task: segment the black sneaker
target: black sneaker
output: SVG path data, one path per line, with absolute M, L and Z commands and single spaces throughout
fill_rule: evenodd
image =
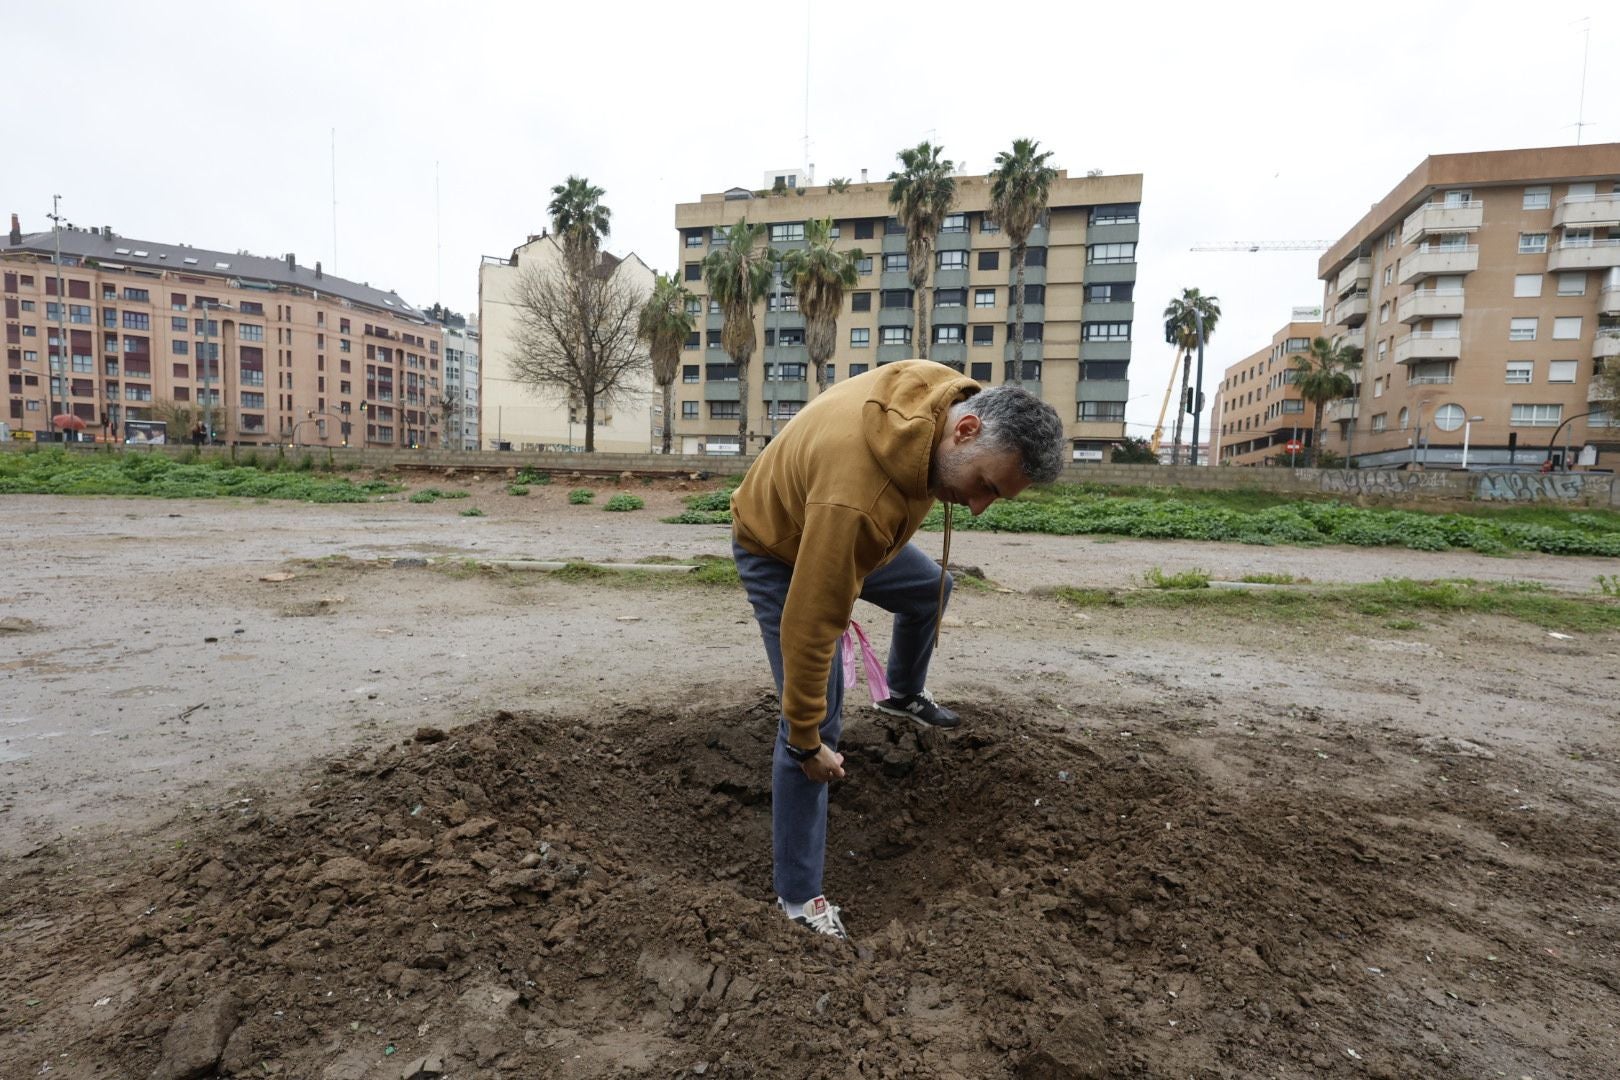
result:
M 928 727 L 951 729 L 959 725 L 960 717 L 953 711 L 937 704 L 929 691 L 925 689 L 917 693 L 903 696 L 893 696 L 873 705 L 877 710 L 892 715 L 909 717 Z

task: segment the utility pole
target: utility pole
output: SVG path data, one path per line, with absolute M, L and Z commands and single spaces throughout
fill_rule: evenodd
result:
M 65 314 L 66 298 L 61 269 L 62 263 L 60 237 L 61 219 L 59 212 L 60 195 L 53 195 L 53 211 L 51 215 L 55 248 L 55 271 L 58 338 L 54 351 L 47 348 L 48 372 L 48 399 L 47 430 L 54 433 L 57 400 L 56 391 L 59 367 L 59 357 L 66 348 Z M 67 407 L 66 394 L 63 386 L 63 412 Z

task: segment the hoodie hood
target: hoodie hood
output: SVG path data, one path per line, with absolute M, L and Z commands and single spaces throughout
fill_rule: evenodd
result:
M 913 501 L 928 493 L 930 468 L 934 451 L 945 431 L 948 411 L 952 405 L 980 391 L 979 384 L 946 366 L 925 360 L 907 360 L 884 365 L 875 371 L 862 410 L 863 436 L 872 454 L 901 493 Z

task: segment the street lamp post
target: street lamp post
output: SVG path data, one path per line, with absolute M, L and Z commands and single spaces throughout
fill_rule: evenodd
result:
M 1462 450 L 1461 469 L 1467 471 L 1471 426 L 1472 422 L 1482 422 L 1484 417 L 1472 416 L 1465 419 L 1464 430 L 1464 440 Z
M 208 444 L 214 443 L 214 429 L 212 423 L 211 373 L 213 362 L 210 346 L 210 311 L 235 310 L 228 304 L 223 304 L 200 297 L 195 305 L 203 312 L 202 325 L 203 346 L 202 355 L 198 358 L 203 374 L 203 420 Z M 222 366 L 221 371 L 222 388 L 224 383 Z
M 65 369 L 66 365 L 61 365 L 58 360 L 68 345 L 64 322 L 66 299 L 61 268 L 62 264 L 60 239 L 61 223 L 59 208 L 60 195 L 53 195 L 53 211 L 51 216 L 55 246 L 55 258 L 54 263 L 57 309 L 58 337 L 54 352 L 47 348 L 48 373 L 47 402 L 48 406 L 47 431 L 54 431 L 57 399 L 56 390 L 59 368 Z M 63 390 L 63 412 L 67 412 L 66 386 Z

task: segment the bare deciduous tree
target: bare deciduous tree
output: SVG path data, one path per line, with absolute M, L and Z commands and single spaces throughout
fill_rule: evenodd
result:
M 617 262 L 607 257 L 582 274 L 566 260 L 559 266 L 529 266 L 519 275 L 513 300 L 519 316 L 511 365 L 514 378 L 536 393 L 584 410 L 585 451 L 594 452 L 594 430 L 599 413 L 631 397 L 638 379 L 650 371 L 650 357 L 638 337 L 638 321 L 645 297 L 632 283 L 615 273 Z

